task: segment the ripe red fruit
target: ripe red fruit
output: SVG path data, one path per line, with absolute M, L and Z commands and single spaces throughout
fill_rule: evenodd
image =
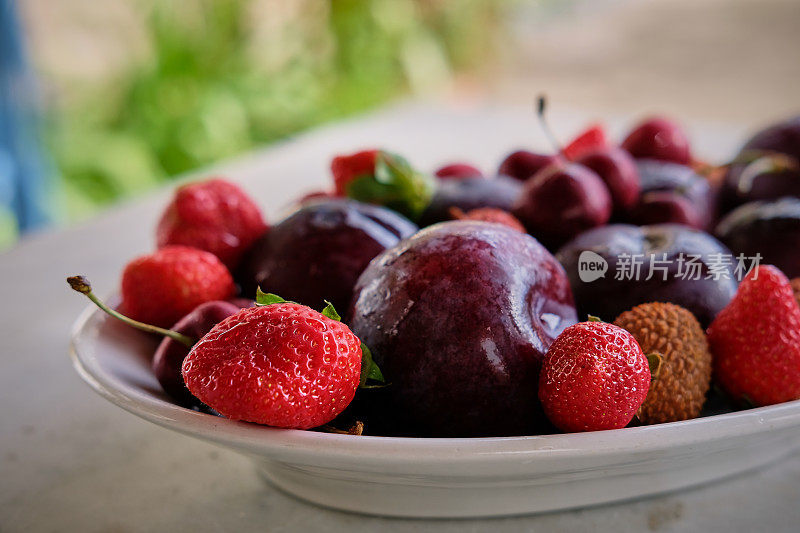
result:
M 553 424 L 561 430 L 571 432 L 615 429 L 626 427 L 646 398 L 651 378 L 648 361 L 634 337 L 622 328 L 604 322 L 584 322 L 570 326 L 556 338 L 546 354 L 540 375 L 539 397 L 546 415 Z
M 331 170 L 333 175 L 335 186 L 335 191 L 338 196 L 345 196 L 347 191 L 347 185 L 356 178 L 361 176 L 374 174 L 375 171 L 376 159 L 379 153 L 378 149 L 371 149 L 357 152 L 351 155 L 334 157 L 331 163 Z
M 759 406 L 768 405 L 800 399 L 800 308 L 794 297 L 790 282 L 780 270 L 770 265 L 763 265 L 748 273 L 733 299 L 717 316 L 708 329 L 708 338 L 714 359 L 715 380 L 734 400 Z
M 227 299 L 234 294 L 235 288 L 231 275 L 225 265 L 214 255 L 205 251 L 184 246 L 166 246 L 151 254 L 139 257 L 128 263 L 123 273 L 121 282 L 122 306 L 125 313 L 135 320 L 163 327 L 169 327 L 200 304 L 210 301 Z
M 180 245 L 193 247 L 210 252 L 215 255 L 230 269 L 234 269 L 238 264 L 243 254 L 263 233 L 267 227 L 258 206 L 236 185 L 223 179 L 212 179 L 185 185 L 178 188 L 173 199 L 165 210 L 157 226 L 157 246 Z
M 604 129 L 602 125 L 594 124 L 582 132 L 563 149 L 563 155 L 570 160 L 576 160 L 580 157 L 588 152 L 608 147 L 609 143 Z
M 186 389 L 181 372 L 182 363 L 190 351 L 190 347 L 171 337 L 164 337 L 155 352 L 151 364 L 152 370 L 165 392 L 180 405 L 191 408 L 202 407 L 201 403 Z M 229 301 L 213 301 L 202 304 L 186 315 L 173 325 L 170 329 L 187 336 L 195 341 L 200 339 L 206 334 L 218 323 L 237 312 L 244 307 L 249 307 L 253 302 L 246 300 L 237 299 Z
M 483 177 L 483 173 L 478 169 L 472 165 L 461 163 L 456 163 L 440 167 L 435 173 L 436 176 L 441 179 L 458 179 L 474 177 Z
M 362 353 L 360 341 L 346 325 L 302 305 L 285 302 L 244 309 L 219 323 L 193 347 L 183 364 L 182 375 L 189 391 L 207 405 L 228 418 L 284 428 L 309 429 L 328 423 L 344 410 L 352 400 L 359 383 Z
M 498 169 L 498 174 L 511 177 L 521 181 L 525 181 L 544 168 L 560 161 L 559 156 L 554 154 L 539 154 L 524 150 L 518 150 L 508 155 L 501 163 Z
M 512 208 L 512 212 L 524 225 L 529 232 L 549 249 L 554 250 L 580 233 L 589 229 L 607 224 L 612 212 L 612 201 L 608 188 L 595 172 L 580 164 L 570 163 L 565 165 L 555 164 L 543 169 L 527 181 Z
M 501 209 L 488 207 L 482 208 L 477 208 L 466 212 L 456 207 L 452 207 L 449 212 L 454 220 L 472 220 L 502 224 L 523 233 L 526 233 L 525 228 L 517 218 L 510 213 Z
M 655 159 L 689 165 L 692 160 L 690 146 L 688 139 L 681 127 L 671 120 L 661 117 L 653 117 L 639 124 L 627 137 L 623 142 L 621 146 L 637 159 Z
M 638 168 L 635 161 L 629 153 L 617 147 L 608 147 L 583 151 L 575 162 L 585 166 L 594 171 L 605 183 L 611 196 L 614 213 L 621 214 L 634 207 L 638 203 L 641 186 L 641 181 Z

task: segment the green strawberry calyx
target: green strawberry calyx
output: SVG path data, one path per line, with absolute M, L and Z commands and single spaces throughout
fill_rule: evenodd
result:
M 366 174 L 356 177 L 345 186 L 346 196 L 359 201 L 381 205 L 397 211 L 413 220 L 417 220 L 430 203 L 435 189 L 435 181 L 433 177 L 414 169 L 406 159 L 396 154 L 380 150 L 376 156 L 374 174 Z

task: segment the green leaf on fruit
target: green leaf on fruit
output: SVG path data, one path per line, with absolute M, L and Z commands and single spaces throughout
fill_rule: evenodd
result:
M 322 311 L 321 314 L 325 316 L 330 319 L 341 322 L 341 317 L 331 302 L 325 300 L 326 306 Z
M 360 381 L 360 388 L 376 388 L 385 386 L 385 381 L 381 371 L 377 364 L 373 360 L 371 352 L 367 346 L 362 341 L 361 345 L 362 353 L 362 359 Z M 367 384 L 369 380 L 381 383 L 381 385 L 369 385 Z
M 346 186 L 346 195 L 350 198 L 364 202 L 382 205 L 397 211 L 414 220 L 418 218 L 429 204 L 434 192 L 435 180 L 430 176 L 415 170 L 405 159 L 398 155 L 382 151 L 376 157 L 374 175 L 364 175 L 356 178 Z
M 286 303 L 287 301 L 281 297 L 275 294 L 271 293 L 265 293 L 258 286 L 256 293 L 256 305 L 262 306 L 279 303 Z

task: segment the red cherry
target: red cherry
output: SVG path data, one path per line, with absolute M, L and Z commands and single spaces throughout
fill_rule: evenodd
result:
M 681 127 L 671 120 L 661 117 L 653 117 L 639 124 L 627 137 L 623 142 L 621 146 L 637 159 L 655 159 L 689 165 L 692 160 L 690 146 L 687 136 Z

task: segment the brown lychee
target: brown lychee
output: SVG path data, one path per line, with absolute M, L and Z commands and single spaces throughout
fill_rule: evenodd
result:
M 794 294 L 796 300 L 797 300 L 799 306 L 800 304 L 800 277 L 791 280 L 791 284 Z
M 658 354 L 661 359 L 660 368 L 655 372 L 645 401 L 636 415 L 643 424 L 663 423 L 690 419 L 698 416 L 703 406 L 711 383 L 712 359 L 705 333 L 697 320 L 689 310 L 674 304 L 657 302 L 642 304 L 621 314 L 614 323 L 630 332 L 639 343 L 645 354 Z

